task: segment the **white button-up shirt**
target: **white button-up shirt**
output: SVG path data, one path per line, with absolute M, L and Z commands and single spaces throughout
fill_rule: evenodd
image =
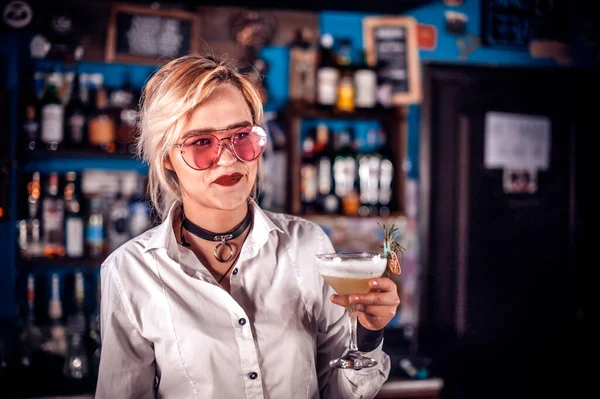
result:
M 331 289 L 318 274 L 315 263 L 315 254 L 335 251 L 323 229 L 315 223 L 296 217 L 263 211 L 253 202 L 254 221 L 230 280 L 230 293 L 224 290 L 190 250 L 178 244 L 172 227 L 174 217 L 179 217 L 179 206 L 174 205 L 163 223 L 126 243 L 111 254 L 101 266 L 101 331 L 102 347 L 96 399 L 144 398 L 273 398 L 278 399 L 307 398 L 373 398 L 389 375 L 391 359 L 382 350 L 383 342 L 368 355 L 378 360 L 378 367 L 358 371 L 332 369 L 327 362 L 345 352 L 349 338 L 349 324 L 345 309 L 330 302 Z

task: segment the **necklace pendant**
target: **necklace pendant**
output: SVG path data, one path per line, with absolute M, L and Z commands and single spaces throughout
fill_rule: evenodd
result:
M 233 257 L 235 252 L 233 248 L 225 241 L 227 240 L 222 240 L 222 242 L 218 244 L 215 248 L 213 252 L 213 257 L 214 255 L 215 259 L 222 263 L 226 263 L 230 261 Z M 219 255 L 219 248 L 223 246 L 226 247 L 229 251 L 229 255 L 226 259 L 222 259 Z

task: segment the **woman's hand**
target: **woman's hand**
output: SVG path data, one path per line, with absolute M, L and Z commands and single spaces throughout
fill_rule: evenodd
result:
M 362 326 L 370 330 L 379 330 L 387 326 L 387 325 L 396 314 L 400 301 L 398 296 L 397 287 L 393 280 L 385 277 L 370 279 L 369 284 L 371 288 L 368 294 L 354 294 L 350 295 L 349 300 L 351 305 L 358 305 L 358 320 Z M 338 294 L 332 294 L 331 301 L 336 304 L 341 306 L 345 306 L 344 300 Z

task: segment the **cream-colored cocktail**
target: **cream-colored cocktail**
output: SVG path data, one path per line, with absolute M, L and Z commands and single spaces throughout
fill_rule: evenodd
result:
M 373 359 L 363 356 L 356 347 L 356 306 L 349 303 L 348 299 L 351 294 L 367 294 L 370 290 L 369 281 L 374 278 L 380 277 L 384 274 L 387 264 L 387 258 L 381 253 L 362 252 L 358 253 L 341 253 L 321 254 L 317 255 L 316 260 L 317 269 L 325 281 L 344 299 L 350 320 L 350 327 L 351 337 L 348 351 L 343 357 L 330 361 L 331 367 L 360 369 L 374 366 L 378 363 Z

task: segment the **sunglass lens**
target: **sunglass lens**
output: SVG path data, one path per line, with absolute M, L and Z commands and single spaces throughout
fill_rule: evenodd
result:
M 185 142 L 184 147 L 183 157 L 186 163 L 191 167 L 197 169 L 205 169 L 211 166 L 218 155 L 219 147 L 216 138 L 212 136 L 195 136 L 197 137 L 192 137 Z
M 237 132 L 232 138 L 232 145 L 237 156 L 240 160 L 248 162 L 256 159 L 262 154 L 266 146 L 267 140 L 266 132 L 261 127 L 255 126 L 254 127 Z

